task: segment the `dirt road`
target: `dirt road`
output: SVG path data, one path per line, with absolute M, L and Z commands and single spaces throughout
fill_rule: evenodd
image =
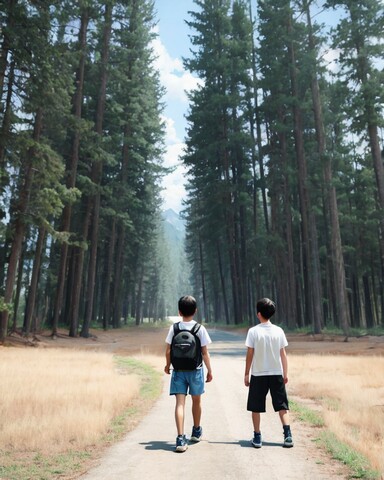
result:
M 203 413 L 202 424 L 204 431 L 204 440 L 197 444 L 191 444 L 185 453 L 174 453 L 176 432 L 174 421 L 174 399 L 168 395 L 169 376 L 164 375 L 164 387 L 162 395 L 153 408 L 136 429 L 129 433 L 123 441 L 108 450 L 99 465 L 80 478 L 84 480 L 158 480 L 179 478 L 185 480 L 204 478 L 208 480 L 225 479 L 244 479 L 255 478 L 269 480 L 324 480 L 334 478 L 343 479 L 347 478 L 340 465 L 328 459 L 316 446 L 314 442 L 316 431 L 292 419 L 292 431 L 295 444 L 294 448 L 286 449 L 282 447 L 283 434 L 278 415 L 274 413 L 271 404 L 262 418 L 263 447 L 257 450 L 251 446 L 252 426 L 250 413 L 246 411 L 247 388 L 243 384 L 244 355 L 245 350 L 243 337 L 232 333 L 217 331 L 210 331 L 213 343 L 210 350 L 215 379 L 206 386 L 206 392 L 203 397 Z M 190 396 L 187 399 L 186 434 L 190 435 L 192 424 Z

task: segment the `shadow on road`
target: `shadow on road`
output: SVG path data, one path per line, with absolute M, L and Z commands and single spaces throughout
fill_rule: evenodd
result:
M 227 442 L 223 441 L 225 442 L 208 441 L 208 443 L 212 444 L 233 445 L 238 445 L 244 448 L 254 448 L 252 445 L 250 440 L 238 440 L 240 441 Z M 270 447 L 283 447 L 282 443 L 270 442 L 263 441 L 263 447 L 269 446 Z
M 149 441 L 151 442 L 141 443 L 139 444 L 145 446 L 146 451 L 147 450 L 155 450 L 174 451 L 175 447 L 174 443 L 172 443 L 164 441 Z
M 163 441 L 151 441 L 144 443 L 140 443 L 140 445 L 144 446 L 146 450 L 157 451 L 159 450 L 175 452 L 175 447 L 174 443 Z M 243 448 L 254 448 L 252 445 L 250 440 L 228 441 L 216 441 L 202 440 L 204 442 L 215 445 L 237 445 Z M 263 441 L 263 447 L 282 447 L 281 443 Z M 199 444 L 198 443 L 190 442 L 188 447 L 192 447 Z

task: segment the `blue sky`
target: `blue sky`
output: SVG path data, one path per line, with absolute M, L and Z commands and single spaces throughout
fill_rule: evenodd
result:
M 166 89 L 166 93 L 164 97 L 165 107 L 164 114 L 166 125 L 166 152 L 164 156 L 164 165 L 175 167 L 175 171 L 164 179 L 163 188 L 164 210 L 171 208 L 179 213 L 182 208 L 182 201 L 185 196 L 184 181 L 185 171 L 178 158 L 182 152 L 186 126 L 185 115 L 188 109 L 188 101 L 185 92 L 196 87 L 198 80 L 188 72 L 184 70 L 182 58 L 190 55 L 189 29 L 185 22 L 188 17 L 188 11 L 197 9 L 192 0 L 156 0 L 155 5 L 158 21 L 158 38 L 154 44 L 154 48 L 158 58 L 156 66 L 159 70 L 161 82 Z
M 185 171 L 179 159 L 183 150 L 186 126 L 185 115 L 188 109 L 188 102 L 185 92 L 197 87 L 198 79 L 185 70 L 182 61 L 182 57 L 190 57 L 190 44 L 189 37 L 190 31 L 184 20 L 189 19 L 188 11 L 194 10 L 198 8 L 192 0 L 155 0 L 155 6 L 158 22 L 157 29 L 158 37 L 154 44 L 154 49 L 158 58 L 156 65 L 160 73 L 160 79 L 167 92 L 163 99 L 165 103 L 164 118 L 166 125 L 166 151 L 164 155 L 164 165 L 175 167 L 175 171 L 164 178 L 162 195 L 164 200 L 163 210 L 171 208 L 178 213 L 182 210 L 182 201 L 185 196 L 184 182 L 185 178 Z M 329 11 L 315 16 L 316 21 L 335 25 L 338 15 Z M 335 57 L 334 52 L 327 51 L 328 60 L 332 61 Z M 256 14 L 256 0 L 253 3 L 253 14 Z

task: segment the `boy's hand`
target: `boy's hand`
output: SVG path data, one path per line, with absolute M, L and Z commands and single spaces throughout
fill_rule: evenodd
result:
M 249 375 L 245 375 L 244 378 L 244 383 L 246 387 L 249 387 L 250 384 L 249 379 Z
M 167 364 L 164 368 L 164 372 L 167 374 L 170 374 L 170 366 L 168 365 Z
M 213 378 L 212 373 L 208 372 L 206 377 L 206 381 L 207 383 L 211 382 Z

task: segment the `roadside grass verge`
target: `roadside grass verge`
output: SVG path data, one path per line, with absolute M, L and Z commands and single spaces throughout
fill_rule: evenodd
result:
M 5 349 L 0 351 L 0 381 L 2 385 L 2 401 L 0 405 L 0 480 L 39 480 L 72 479 L 89 469 L 93 462 L 107 446 L 119 440 L 139 422 L 161 392 L 162 376 L 156 369 L 141 361 L 132 358 L 118 357 L 105 353 L 58 349 L 37 350 Z
M 382 379 L 384 375 L 384 356 L 376 356 L 321 355 L 317 354 L 298 355 L 291 354 L 289 358 L 289 375 L 291 379 L 288 385 L 290 392 L 300 398 L 315 402 L 315 406 L 319 408 L 326 430 L 333 433 L 341 442 L 367 459 L 372 470 L 384 473 L 384 388 Z
M 322 414 L 307 407 L 295 401 L 290 400 L 290 409 L 299 420 L 319 429 L 318 434 L 315 439 L 315 442 L 328 453 L 331 457 L 347 466 L 350 472 L 349 479 L 357 478 L 367 480 L 380 480 L 381 476 L 379 472 L 375 471 L 371 468 L 368 460 L 361 454 L 342 441 L 333 433 L 326 428 L 325 421 Z

